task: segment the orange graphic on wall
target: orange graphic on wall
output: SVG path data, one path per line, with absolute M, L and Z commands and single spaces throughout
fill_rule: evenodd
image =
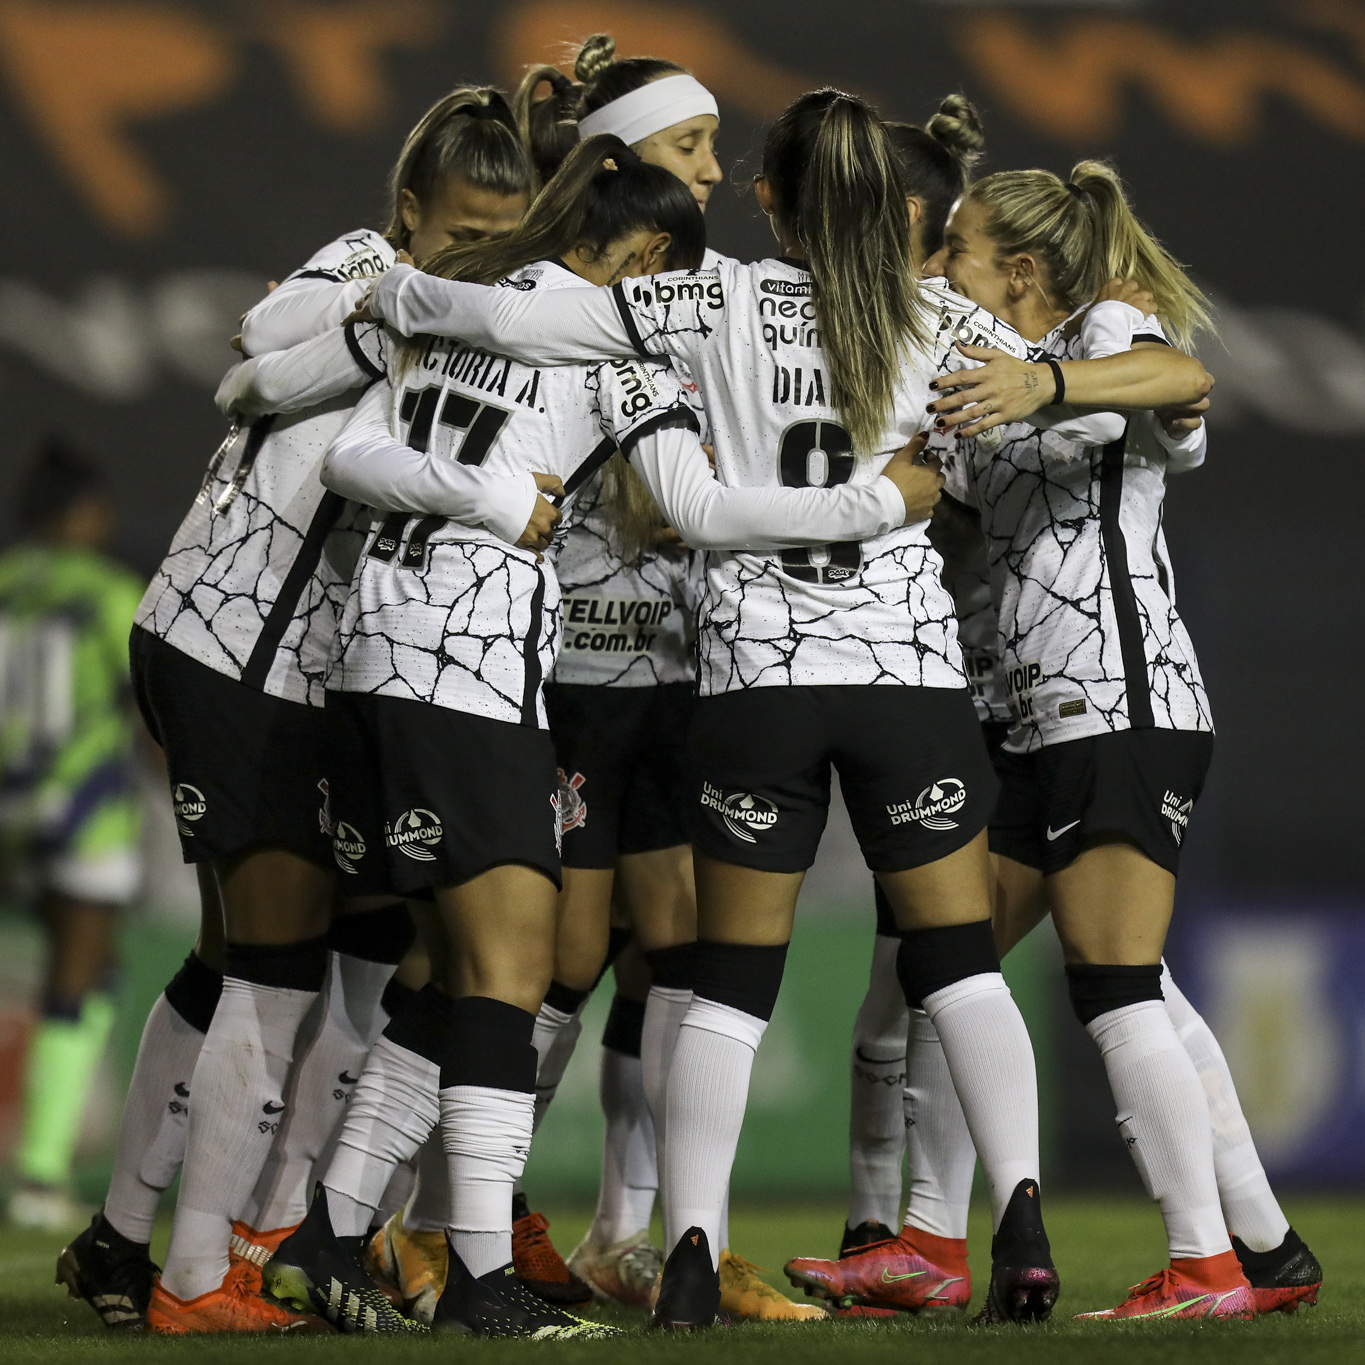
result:
M 20 97 L 38 134 L 105 220 L 128 236 L 147 236 L 162 226 L 170 213 L 170 194 L 156 171 L 129 136 L 127 125 L 205 103 L 225 88 L 235 66 L 232 50 L 220 40 L 215 30 L 187 11 L 160 4 L 41 4 L 23 0 L 0 2 L 0 55 L 15 93 Z
M 511 7 L 494 34 L 494 55 L 505 80 L 514 84 L 526 64 L 565 62 L 565 45 L 600 31 L 614 35 L 620 56 L 645 55 L 665 56 L 692 71 L 724 104 L 757 119 L 773 119 L 792 99 L 820 82 L 786 68 L 750 47 L 709 10 L 680 5 L 630 0 L 535 0 Z
M 1055 22 L 1043 28 L 1021 18 L 997 13 L 962 14 L 945 23 L 963 56 L 1021 120 L 1061 142 L 1091 144 L 1116 132 L 1122 122 L 1125 96 L 1139 88 L 1177 129 L 1198 140 L 1224 147 L 1249 144 L 1261 133 L 1266 100 L 1275 96 L 1334 132 L 1355 139 L 1365 139 L 1365 87 L 1334 63 L 1308 47 L 1273 34 L 1231 29 L 1184 39 L 1153 24 L 1116 17 L 1096 17 Z

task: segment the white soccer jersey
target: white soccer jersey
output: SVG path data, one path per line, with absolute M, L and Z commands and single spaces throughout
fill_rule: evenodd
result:
M 317 475 L 324 454 L 345 423 L 363 387 L 383 372 L 381 329 L 369 326 L 336 333 L 337 343 L 307 376 L 325 396 L 301 409 L 261 412 L 234 427 L 210 462 L 203 485 L 140 605 L 136 623 L 216 671 L 285 699 L 319 704 L 337 610 L 369 519 L 320 485 Z M 244 322 L 244 347 L 274 350 L 339 326 L 378 273 L 394 262 L 394 251 L 378 234 L 361 229 L 326 246 L 248 314 Z
M 628 563 L 618 555 L 603 496 L 602 476 L 598 472 L 580 489 L 553 558 L 563 600 L 563 636 L 553 675 L 554 681 L 567 684 L 637 687 L 692 681 L 695 677 L 695 617 L 702 572 L 702 554 L 685 548 L 646 552 L 638 563 Z
M 1162 526 L 1162 504 L 1173 451 L 1152 414 L 1099 414 L 1087 419 L 1098 439 L 1072 439 L 1075 423 L 1044 431 L 1021 423 L 1008 425 L 993 449 L 962 441 L 963 470 L 988 539 L 993 595 L 999 609 L 1001 665 L 1014 725 L 1005 747 L 1017 753 L 1087 736 L 1133 727 L 1211 731 L 1210 713 L 1192 644 L 1176 609 L 1173 578 Z M 1038 353 L 1058 359 L 1094 358 L 1126 348 L 1133 340 L 1162 339 L 1159 324 L 1125 305 L 1098 304 L 1079 331 L 1068 338 L 1065 324 L 1038 343 Z
M 329 688 L 407 698 L 517 724 L 546 726 L 541 683 L 554 664 L 560 632 L 560 589 L 552 564 L 491 534 L 435 514 L 420 516 L 398 510 L 379 519 L 362 555 L 337 638 Z M 371 435 L 377 428 L 443 465 L 447 460 L 507 475 L 529 471 L 559 474 L 571 498 L 618 446 L 629 447 L 642 432 L 675 423 L 698 425 L 684 388 L 667 364 L 626 362 L 545 368 L 518 363 L 451 338 L 425 338 L 418 353 L 394 365 L 391 380 L 368 395 L 328 461 L 328 479 L 340 468 L 362 473 L 368 448 L 376 465 L 386 457 Z M 503 286 L 517 291 L 585 288 L 587 283 L 557 262 L 543 262 L 518 270 Z
M 728 487 L 816 487 L 874 481 L 894 451 L 927 425 L 928 379 L 968 363 L 952 350 L 954 340 L 997 336 L 1009 330 L 957 295 L 940 311 L 934 291 L 927 291 L 935 340 L 929 355 L 908 358 L 889 428 L 872 456 L 856 460 L 830 400 L 807 270 L 793 262 L 769 260 L 750 265 L 723 260 L 714 271 L 678 272 L 563 299 L 560 305 L 425 278 L 400 268 L 379 281 L 370 305 L 404 332 L 450 329 L 549 364 L 610 355 L 670 355 L 683 362 L 700 387 L 715 442 L 718 478 Z M 952 603 L 940 580 L 940 565 L 922 522 L 861 541 L 772 553 L 709 554 L 706 593 L 702 610 L 700 691 L 705 695 L 755 686 L 880 683 L 953 688 L 965 686 Z

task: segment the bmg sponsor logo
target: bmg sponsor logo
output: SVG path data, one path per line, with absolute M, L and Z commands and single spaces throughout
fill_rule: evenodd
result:
M 757 836 L 774 827 L 778 819 L 778 810 L 774 802 L 757 794 L 745 792 L 725 793 L 704 780 L 700 803 L 705 807 L 718 813 L 728 831 L 737 838 L 747 843 L 757 843 Z
M 646 308 L 656 302 L 661 305 L 670 305 L 676 303 L 695 302 L 712 309 L 724 308 L 723 286 L 715 273 L 698 274 L 650 285 L 636 285 L 632 292 L 632 299 Z

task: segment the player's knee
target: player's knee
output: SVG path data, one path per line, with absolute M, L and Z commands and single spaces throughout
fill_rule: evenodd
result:
M 770 1020 L 779 994 L 788 945 L 753 945 L 721 943 L 702 940 L 691 946 L 691 985 L 695 996 L 737 1010 L 766 1022 Z
M 1096 1018 L 1133 1004 L 1162 1000 L 1161 977 L 1162 967 L 1158 964 L 1136 966 L 1112 965 L 1068 964 L 1065 968 L 1072 1007 L 1082 1025 L 1088 1025 Z
M 903 934 L 897 956 L 897 972 L 907 1005 L 915 1009 L 922 1008 L 925 997 L 967 978 L 1001 971 L 990 920 L 983 920 L 972 923 L 911 931 Z

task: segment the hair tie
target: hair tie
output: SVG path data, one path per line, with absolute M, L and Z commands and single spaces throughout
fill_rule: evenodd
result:
M 643 159 L 630 147 L 623 143 L 618 151 L 613 151 L 611 155 L 619 167 L 624 166 L 638 166 L 644 164 Z
M 555 94 L 559 95 L 572 94 L 575 89 L 575 82 L 561 71 L 556 70 L 551 74 L 547 78 Z
M 1087 192 L 1081 187 L 1070 181 L 1066 181 L 1065 186 L 1066 190 L 1073 196 L 1079 200 L 1084 200 Z
M 491 103 L 473 103 L 462 110 L 469 118 L 477 120 L 490 120 L 503 122 L 503 116 L 495 109 Z
M 1050 405 L 1064 403 L 1066 390 L 1065 378 L 1058 362 L 1050 358 L 1044 358 L 1044 363 L 1051 369 L 1055 384 L 1055 392 Z

